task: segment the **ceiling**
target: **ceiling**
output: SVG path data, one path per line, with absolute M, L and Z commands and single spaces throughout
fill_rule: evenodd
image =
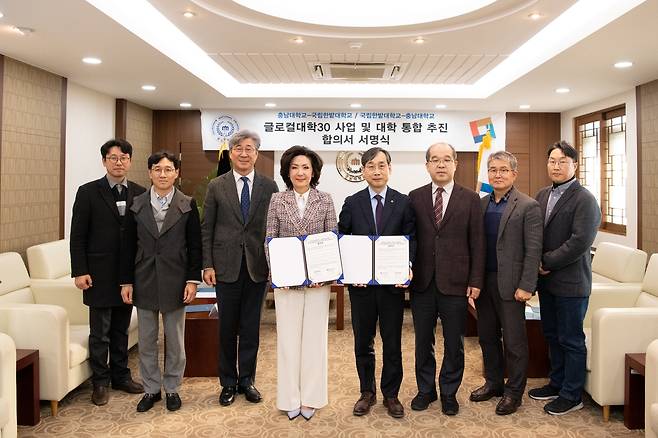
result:
M 262 109 L 265 102 L 275 102 L 279 109 L 347 109 L 351 103 L 360 102 L 364 109 L 433 110 L 438 103 L 452 110 L 519 111 L 519 104 L 531 104 L 529 111 L 563 111 L 631 89 L 635 86 L 658 78 L 658 26 L 658 0 L 498 0 L 478 10 L 438 21 L 387 27 L 344 27 L 302 23 L 259 13 L 229 0 L 105 0 L 0 0 L 0 53 L 59 74 L 80 85 L 156 109 L 178 109 L 181 101 L 191 102 L 193 108 L 241 108 Z M 334 63 L 381 63 L 399 67 L 395 79 L 350 81 L 314 79 L 316 66 Z M 101 65 L 82 64 L 81 58 L 92 55 L 103 60 Z M 620 70 L 613 67 L 615 61 L 632 60 L 633 68 Z M 13 25 L 35 29 L 24 37 L 11 29 Z M 157 85 L 156 91 L 142 91 L 144 83 Z M 570 87 L 569 94 L 555 94 L 557 87 Z M 537 21 L 527 17 L 532 11 L 542 14 Z M 184 18 L 184 11 L 194 12 L 194 18 Z M 380 0 L 384 13 L 389 0 Z M 413 42 L 418 37 L 425 39 L 423 45 Z M 303 45 L 292 41 L 301 36 Z

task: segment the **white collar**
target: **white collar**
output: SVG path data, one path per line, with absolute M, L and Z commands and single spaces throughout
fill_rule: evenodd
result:
M 453 179 L 452 181 L 443 186 L 443 188 L 445 192 L 448 196 L 450 196 L 455 184 Z M 434 194 L 439 186 L 432 181 L 432 194 Z
M 236 185 L 238 181 L 240 181 L 243 175 L 240 174 L 234 170 L 232 170 L 233 174 L 236 183 Z M 253 183 L 254 179 L 255 170 L 252 170 L 249 174 L 245 175 L 244 176 L 246 176 L 248 178 L 249 182 Z

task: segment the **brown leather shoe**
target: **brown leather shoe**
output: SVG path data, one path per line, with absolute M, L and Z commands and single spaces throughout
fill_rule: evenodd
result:
M 108 386 L 102 385 L 97 385 L 99 386 L 94 386 L 92 394 L 91 399 L 94 404 L 98 406 L 102 406 L 107 404 L 109 400 L 109 395 Z
M 366 391 L 362 393 L 360 398 L 355 404 L 353 410 L 353 415 L 358 416 L 362 416 L 368 414 L 371 408 L 376 402 L 376 397 L 374 393 Z
M 496 407 L 495 411 L 497 415 L 508 415 L 513 413 L 517 411 L 521 404 L 521 399 L 516 399 L 508 395 L 504 395 L 498 403 Z
M 126 380 L 126 381 L 118 383 L 113 383 L 112 386 L 113 389 L 123 391 L 127 393 L 134 394 L 139 394 L 144 393 L 144 389 L 142 384 L 138 383 L 131 379 Z
M 503 395 L 503 389 L 498 389 L 491 386 L 486 382 L 484 385 L 474 390 L 470 395 L 469 400 L 475 402 L 479 402 L 486 401 L 494 397 L 499 397 Z
M 404 418 L 404 409 L 398 398 L 394 397 L 395 398 L 385 398 L 383 403 L 387 410 L 388 415 L 394 418 Z

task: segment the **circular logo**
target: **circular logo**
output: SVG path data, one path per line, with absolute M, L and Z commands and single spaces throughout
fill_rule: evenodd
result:
M 360 182 L 364 180 L 363 173 L 363 167 L 361 163 L 361 158 L 364 152 L 358 151 L 342 151 L 337 154 L 336 165 L 338 172 L 345 180 L 352 182 Z
M 237 121 L 232 117 L 228 115 L 221 115 L 214 119 L 211 125 L 211 130 L 216 140 L 220 140 L 229 138 L 239 130 L 239 125 Z

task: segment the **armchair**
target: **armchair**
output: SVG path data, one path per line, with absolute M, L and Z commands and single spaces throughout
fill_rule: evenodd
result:
M 614 283 L 618 282 L 623 283 L 628 283 L 641 282 L 645 271 L 647 257 L 647 253 L 641 250 L 628 247 L 614 243 L 604 242 L 598 245 L 595 255 L 592 261 L 592 280 L 594 283 L 609 282 Z

